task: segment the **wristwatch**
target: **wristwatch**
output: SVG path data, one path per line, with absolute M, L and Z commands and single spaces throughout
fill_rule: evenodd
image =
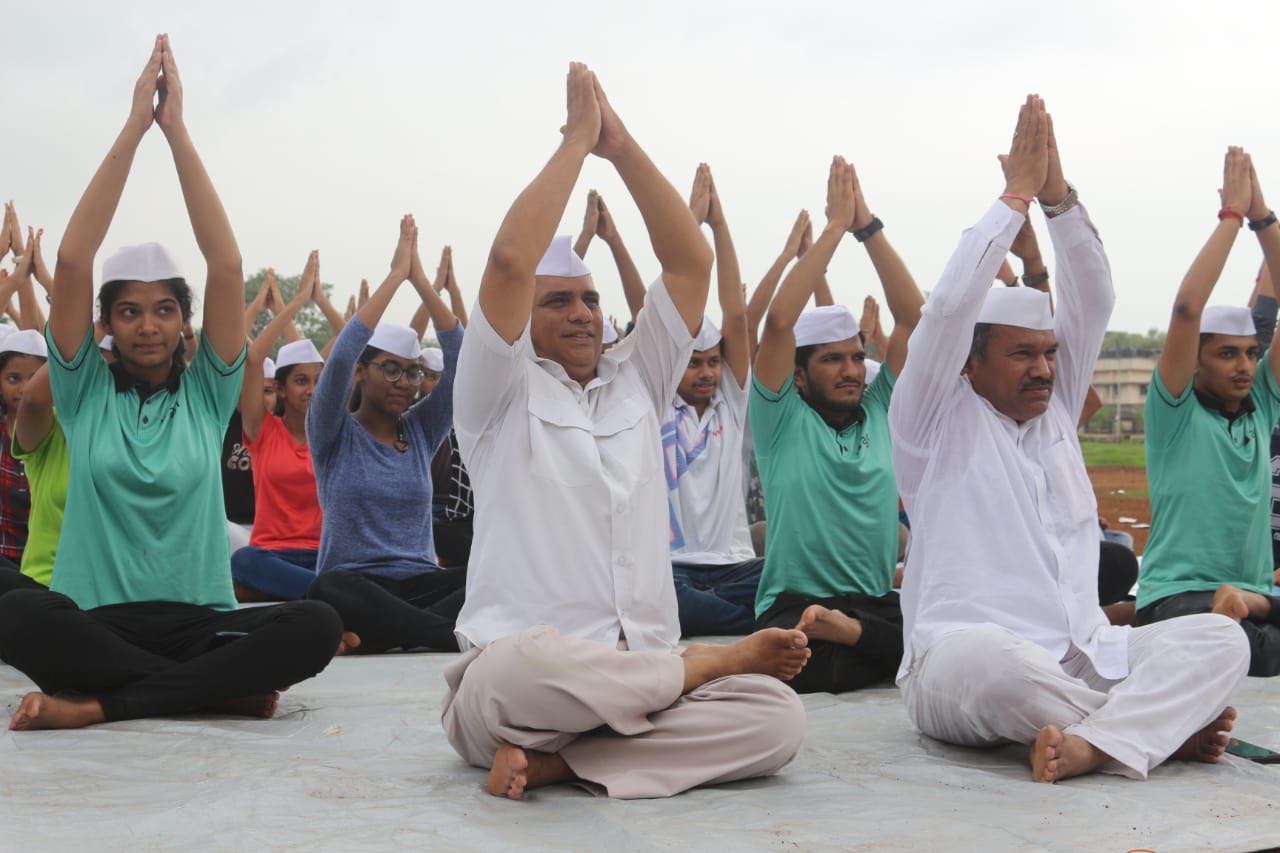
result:
M 1067 211 L 1078 204 L 1078 193 L 1075 187 L 1068 181 L 1066 183 L 1068 188 L 1068 192 L 1061 202 L 1055 205 L 1049 206 L 1041 204 L 1041 208 L 1046 217 L 1051 218 L 1055 217 Z
M 884 226 L 882 221 L 877 217 L 873 217 L 870 223 L 861 229 L 851 231 L 852 234 L 859 243 L 864 242 L 878 232 L 882 230 Z

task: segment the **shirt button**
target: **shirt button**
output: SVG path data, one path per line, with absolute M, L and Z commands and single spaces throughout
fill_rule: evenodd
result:
M 145 416 L 141 419 L 144 424 L 148 424 L 149 422 L 149 418 Z
M 619 504 L 616 508 L 616 514 L 620 515 L 624 515 L 627 511 L 627 504 Z

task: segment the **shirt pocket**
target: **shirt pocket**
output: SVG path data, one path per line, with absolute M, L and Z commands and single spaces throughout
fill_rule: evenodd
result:
M 609 411 L 593 426 L 602 468 L 611 480 L 637 486 L 647 483 L 656 475 L 663 464 L 659 429 L 649 398 L 636 394 L 632 394 L 618 401 L 609 401 Z
M 600 463 L 591 420 L 575 406 L 556 400 L 530 395 L 528 407 L 530 470 L 534 476 L 567 487 L 583 487 L 600 480 Z
M 1084 524 L 1097 528 L 1097 506 L 1092 487 L 1075 441 L 1070 436 L 1065 435 L 1048 447 L 1040 456 L 1046 480 L 1046 489 L 1050 506 L 1048 525 L 1061 538 L 1076 533 Z

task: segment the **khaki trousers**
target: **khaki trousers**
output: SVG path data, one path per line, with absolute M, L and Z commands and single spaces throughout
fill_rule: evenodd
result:
M 490 768 L 496 750 L 504 743 L 542 752 L 558 753 L 580 779 L 602 786 L 609 796 L 621 798 L 665 797 L 698 786 L 773 774 L 792 760 L 799 751 L 805 728 L 804 707 L 792 689 L 776 679 L 759 675 L 737 675 L 714 680 L 683 696 L 684 664 L 678 653 L 619 650 L 598 642 L 562 636 L 553 627 L 541 625 L 465 653 L 444 671 L 448 687 L 441 721 L 452 746 L 464 760 L 477 767 Z
M 1214 721 L 1249 668 L 1249 644 L 1240 626 L 1223 615 L 1205 614 L 1181 617 L 1132 630 L 1129 639 L 1130 675 L 1118 681 L 1100 677 L 1085 654 L 1073 648 L 1062 662 L 1043 648 L 999 628 L 977 627 L 945 635 L 915 657 L 912 672 L 900 683 L 909 716 L 925 735 L 963 746 L 991 746 L 1010 742 L 1031 744 L 1042 727 L 1052 724 L 1081 737 L 1115 759 L 1101 770 L 1138 779 L 1172 755 L 1191 735 Z

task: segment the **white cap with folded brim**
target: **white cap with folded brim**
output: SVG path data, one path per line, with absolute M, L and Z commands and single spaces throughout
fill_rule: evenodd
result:
M 602 344 L 606 346 L 614 344 L 619 341 L 619 336 L 618 331 L 611 321 L 607 320 L 603 323 Z
M 591 275 L 590 270 L 572 248 L 572 238 L 566 234 L 554 238 L 535 270 L 535 276 L 548 276 L 574 278 Z
M 818 307 L 804 311 L 797 321 L 794 328 L 795 342 L 797 347 L 817 345 L 842 341 L 858 336 L 859 332 L 858 324 L 847 307 L 840 305 Z
M 868 358 L 864 360 L 865 370 L 865 382 L 868 386 L 874 380 L 880 371 L 881 367 L 881 362 Z
M 112 350 L 114 343 L 114 339 L 112 335 L 106 335 L 99 341 L 98 346 L 100 349 L 108 352 Z
M 416 361 L 421 353 L 420 343 L 417 332 L 410 327 L 398 324 L 384 322 L 377 325 L 367 345 L 385 351 L 398 357 Z
M 1053 330 L 1054 324 L 1049 295 L 1033 288 L 999 286 L 988 290 L 976 323 L 1005 325 L 1037 330 Z
M 422 349 L 419 361 L 425 369 L 438 373 L 443 373 L 444 369 L 444 360 L 442 350 L 436 347 L 428 347 Z
M 1257 332 L 1250 309 L 1245 307 L 1227 306 L 1211 306 L 1204 309 L 1201 317 L 1200 334 L 1217 334 L 1233 336 L 1256 336 Z
M 106 259 L 103 265 L 103 281 L 128 281 L 153 282 L 176 278 L 183 278 L 183 274 L 171 254 L 160 243 L 151 242 L 134 245 L 123 246 Z
M 0 343 L 6 340 L 13 335 L 17 333 L 18 330 L 13 326 L 7 323 L 0 323 Z
M 703 352 L 709 350 L 719 344 L 722 339 L 722 335 L 720 331 L 709 317 L 704 316 L 702 324 L 694 343 L 694 352 Z
M 263 364 L 263 376 L 274 380 L 276 372 L 276 363 L 269 357 L 264 357 Z
M 24 355 L 46 359 L 48 358 L 48 348 L 44 337 L 40 332 L 33 330 L 24 330 L 10 334 L 0 342 L 0 351 L 18 353 Z
M 278 352 L 274 368 L 269 375 L 274 377 L 281 368 L 301 364 L 324 364 L 324 358 L 310 339 L 302 339 L 283 345 Z

